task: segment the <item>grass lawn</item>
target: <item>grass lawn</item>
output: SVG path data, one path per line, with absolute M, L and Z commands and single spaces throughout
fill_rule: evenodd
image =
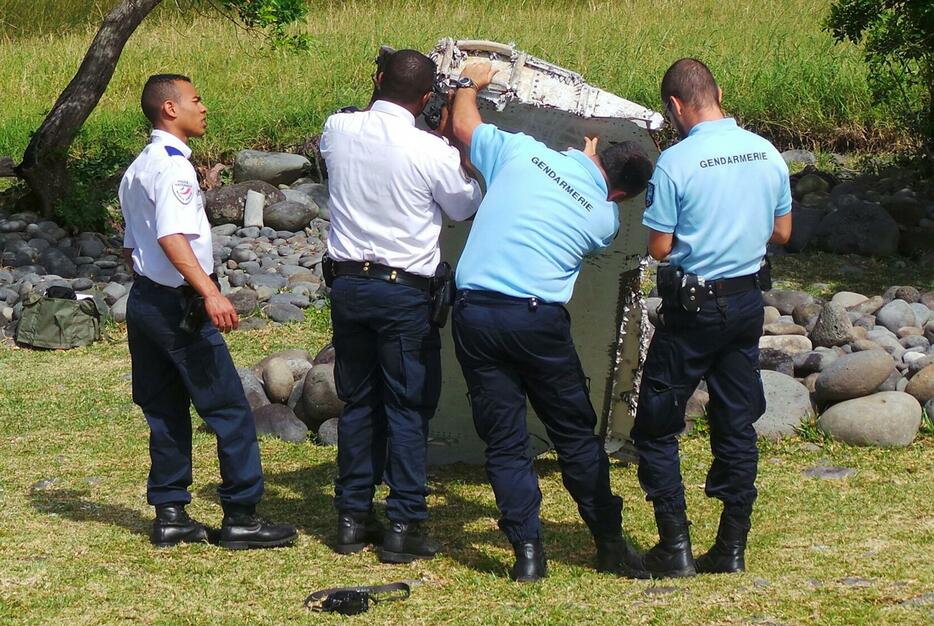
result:
M 761 444 L 760 493 L 748 555 L 748 574 L 733 576 L 703 576 L 683 581 L 632 581 L 596 573 L 591 567 L 593 549 L 588 534 L 561 482 L 552 454 L 539 460 L 550 577 L 540 585 L 519 586 L 505 577 L 512 555 L 496 524 L 496 507 L 481 467 L 435 467 L 431 472 L 433 529 L 445 550 L 435 561 L 402 566 L 380 565 L 372 551 L 340 558 L 329 550 L 334 516 L 331 501 L 335 448 L 265 439 L 261 443 L 268 488 L 261 513 L 299 525 L 302 536 L 294 549 L 232 553 L 209 545 L 156 550 L 146 540 L 152 512 L 144 500 L 149 447 L 145 422 L 130 398 L 129 359 L 122 329 L 114 328 L 114 341 L 67 352 L 40 352 L 3 348 L 0 356 L 0 623 L 98 624 L 102 623 L 223 624 L 341 623 L 341 617 L 312 615 L 301 606 L 305 595 L 321 587 L 413 580 L 419 583 L 407 602 L 374 607 L 359 623 L 414 624 L 587 624 L 931 624 L 934 614 L 934 438 L 928 436 L 901 450 L 877 450 L 795 440 Z M 229 336 L 236 363 L 247 366 L 275 349 L 299 346 L 315 351 L 327 341 L 327 312 L 310 314 L 306 324 Z M 683 466 L 696 552 L 708 546 L 716 531 L 718 508 L 703 496 L 703 481 L 710 458 L 707 441 L 699 435 L 684 441 Z M 215 493 L 218 477 L 213 436 L 196 430 L 194 500 L 189 511 L 207 523 L 219 524 L 221 513 Z M 646 547 L 656 540 L 650 508 L 643 500 L 633 467 L 612 465 L 613 488 L 626 499 L 625 524 L 635 541 Z M 849 479 L 826 480 L 804 477 L 802 470 L 818 464 L 839 465 L 857 470 Z

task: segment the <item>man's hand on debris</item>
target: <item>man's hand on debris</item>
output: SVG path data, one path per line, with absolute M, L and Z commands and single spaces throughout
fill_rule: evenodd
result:
M 494 70 L 490 62 L 486 61 L 482 62 L 472 62 L 467 64 L 461 73 L 461 78 L 470 78 L 475 84 L 478 91 L 481 91 L 490 85 L 493 79 L 499 70 Z

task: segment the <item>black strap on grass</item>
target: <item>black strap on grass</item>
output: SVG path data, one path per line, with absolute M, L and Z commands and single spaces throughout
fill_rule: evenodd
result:
M 410 586 L 403 582 L 397 582 L 384 585 L 373 586 L 339 587 L 324 589 L 314 592 L 307 596 L 304 602 L 305 607 L 317 612 L 336 612 L 346 615 L 358 614 L 368 610 L 370 602 L 377 604 L 381 602 L 406 600 L 411 594 Z

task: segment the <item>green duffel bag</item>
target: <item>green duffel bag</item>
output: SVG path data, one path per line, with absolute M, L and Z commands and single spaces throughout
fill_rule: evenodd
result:
M 101 314 L 94 299 L 73 300 L 46 297 L 32 292 L 25 298 L 22 314 L 15 335 L 15 341 L 21 345 L 47 349 L 68 349 L 88 345 L 101 338 Z

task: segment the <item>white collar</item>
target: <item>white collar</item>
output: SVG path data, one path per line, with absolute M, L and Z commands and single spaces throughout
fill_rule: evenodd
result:
M 370 111 L 385 113 L 399 118 L 405 120 L 412 125 L 415 126 L 415 118 L 410 111 L 394 103 L 384 100 L 376 100 L 370 107 Z
M 151 136 L 151 142 L 165 144 L 179 150 L 186 159 L 190 158 L 192 152 L 190 147 L 184 142 L 170 133 L 159 129 L 153 129 Z

